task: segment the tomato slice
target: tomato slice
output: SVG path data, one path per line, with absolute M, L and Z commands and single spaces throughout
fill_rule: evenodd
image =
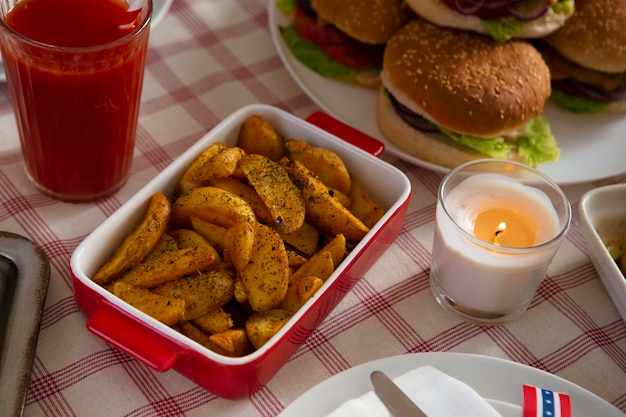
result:
M 308 15 L 302 8 L 297 6 L 294 16 L 294 26 L 297 33 L 303 38 L 318 45 L 325 53 L 337 61 L 349 67 L 372 67 L 381 66 L 384 52 L 384 44 L 375 45 L 365 44 L 354 39 L 342 32 L 332 25 L 319 25 L 315 16 Z

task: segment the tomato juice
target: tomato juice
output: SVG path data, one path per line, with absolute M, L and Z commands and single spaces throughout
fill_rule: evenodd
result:
M 4 23 L 0 25 L 3 58 L 10 95 L 14 110 L 27 172 L 36 187 L 43 192 L 60 199 L 72 201 L 92 200 L 109 194 L 121 187 L 126 180 L 132 160 L 146 56 L 151 8 L 150 0 L 144 0 L 142 9 L 128 12 L 128 4 L 115 0 L 23 0 L 17 2 L 2 18 Z

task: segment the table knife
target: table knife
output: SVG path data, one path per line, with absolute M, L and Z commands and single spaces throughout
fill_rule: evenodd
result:
M 373 371 L 370 376 L 371 381 L 374 387 L 374 391 L 389 410 L 394 417 L 427 417 L 425 413 L 384 373 L 380 371 Z

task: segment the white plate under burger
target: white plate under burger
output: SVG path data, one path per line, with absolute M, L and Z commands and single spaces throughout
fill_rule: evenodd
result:
M 558 162 L 540 164 L 538 168 L 561 185 L 572 184 L 597 180 L 626 172 L 624 134 L 626 130 L 626 116 L 617 114 L 576 115 L 559 108 L 550 101 L 546 103 L 545 112 L 550 122 L 551 129 L 562 151 Z M 268 6 L 269 25 L 273 41 L 280 57 L 289 72 L 306 94 L 324 111 L 336 118 L 383 142 L 388 153 L 400 159 L 440 173 L 448 172 L 448 168 L 433 164 L 407 154 L 388 141 L 378 128 L 376 113 L 376 90 L 322 77 L 302 64 L 294 57 L 282 38 L 278 27 L 290 25 L 290 18 L 277 9 L 277 0 L 270 0 Z

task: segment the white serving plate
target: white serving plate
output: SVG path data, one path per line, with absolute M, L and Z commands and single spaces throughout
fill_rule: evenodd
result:
M 572 184 L 590 181 L 617 175 L 626 171 L 623 155 L 625 147 L 623 138 L 626 131 L 626 116 L 615 114 L 583 115 L 578 116 L 559 108 L 549 100 L 544 111 L 550 122 L 552 132 L 556 138 L 562 151 L 558 163 L 542 163 L 537 167 L 560 185 Z M 446 173 L 449 169 L 420 159 L 407 154 L 398 148 L 385 138 L 378 127 L 376 113 L 376 90 L 325 78 L 301 64 L 292 54 L 280 35 L 279 26 L 289 25 L 291 17 L 285 15 L 277 9 L 278 0 L 270 0 L 268 7 L 269 27 L 276 50 L 288 71 L 306 94 L 321 108 L 330 115 L 383 142 L 388 153 L 407 162 L 441 173 Z
M 581 230 L 585 238 L 589 255 L 605 287 L 622 318 L 626 321 L 626 279 L 616 263 L 611 257 L 604 242 L 611 239 L 626 238 L 626 184 L 615 184 L 596 188 L 586 193 L 582 198 L 579 204 L 579 211 Z
M 527 384 L 557 392 L 563 392 L 570 396 L 573 417 L 588 417 L 592 416 L 613 417 L 624 417 L 623 413 L 612 405 L 594 394 L 562 378 L 541 370 L 507 360 L 479 355 L 445 352 L 434 352 L 400 355 L 376 360 L 354 367 L 335 375 L 307 391 L 283 410 L 279 417 L 322 417 L 327 415 L 349 399 L 358 397 L 372 390 L 369 378 L 370 373 L 375 370 L 380 370 L 394 378 L 420 366 L 430 365 L 470 386 L 491 404 L 504 417 L 522 417 L 523 396 L 522 385 Z

